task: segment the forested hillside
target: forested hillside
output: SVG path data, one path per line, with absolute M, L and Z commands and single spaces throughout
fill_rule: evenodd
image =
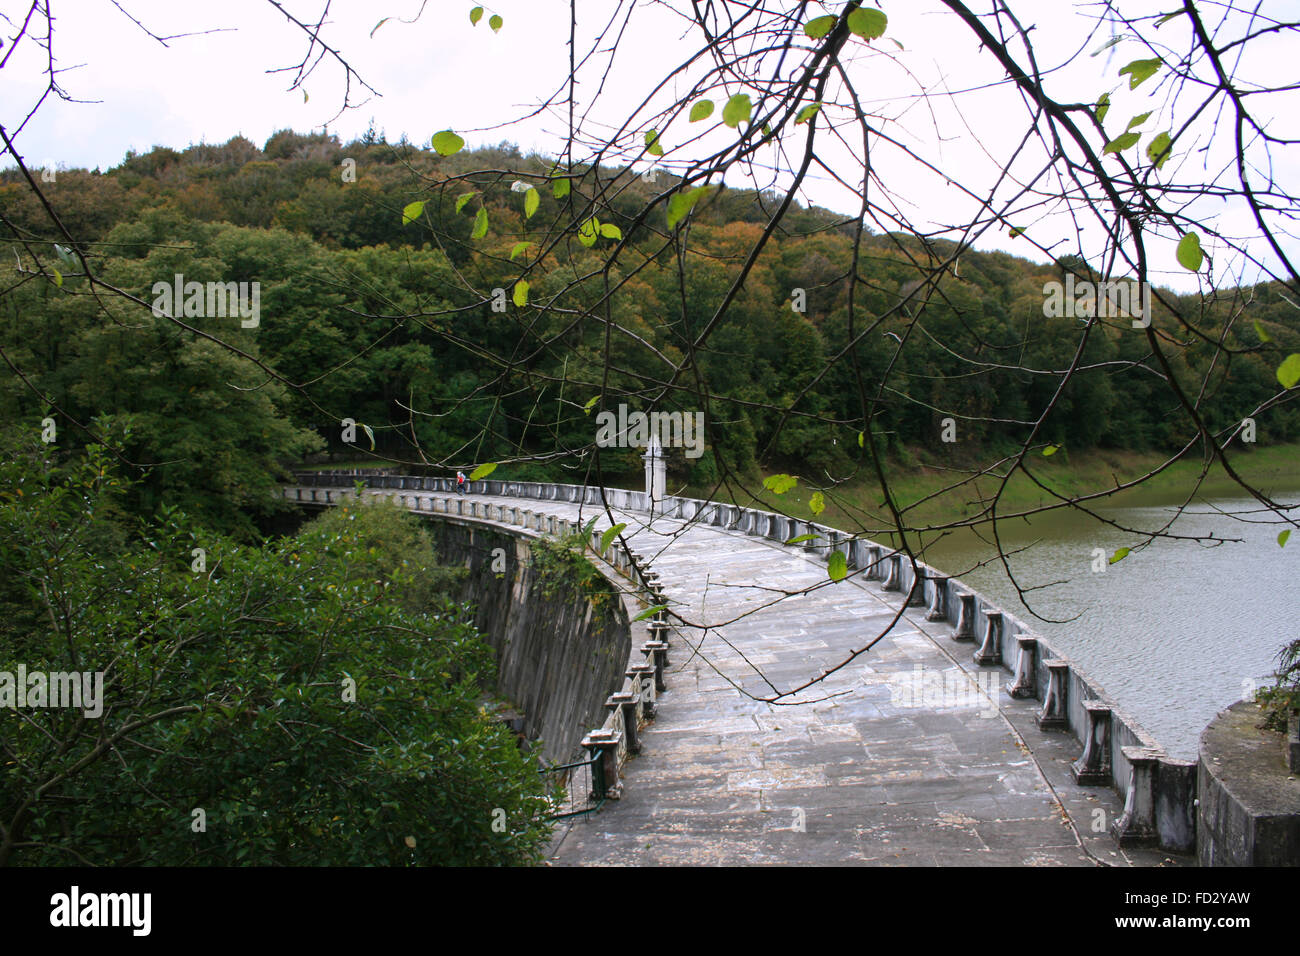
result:
M 672 189 L 677 180 L 600 168 L 558 178 L 553 161 L 501 147 L 446 155 L 373 136 L 354 143 L 285 131 L 260 148 L 245 139 L 133 155 L 106 173 L 64 169 L 41 187 L 67 232 L 60 233 L 15 170 L 0 179 L 0 207 L 22 233 L 5 271 L 1 339 L 11 367 L 0 384 L 0 404 L 8 420 L 35 423 L 56 411 L 64 450 L 87 443 L 91 433 L 118 435 L 127 461 L 154 465 L 133 492 L 142 511 L 169 500 L 227 528 L 247 527 L 286 465 L 317 453 L 425 464 L 435 471 L 501 461 L 499 476 L 583 481 L 593 460 L 594 407 L 702 410 L 709 450 L 698 460 L 674 459 L 675 481 L 705 484 L 720 470 L 846 474 L 858 462 L 864 393 L 875 400 L 870 427 L 892 453 L 909 457 L 986 451 L 1020 441 L 1059 380 L 1031 372 L 1079 365 L 1037 437 L 1067 447 L 1175 451 L 1195 435 L 1150 356 L 1145 335 L 1120 318 L 1100 326 L 1077 357 L 1079 318 L 1044 316 L 1045 285 L 1081 263 L 1040 264 L 1001 253 L 964 252 L 933 281 L 920 281 L 952 256 L 952 244 L 865 233 L 859 275 L 849 276 L 856 224 L 823 209 L 791 210 L 709 336 L 690 382 L 665 383 L 661 358 L 675 363 L 715 315 L 779 198 L 718 188 L 697 195 L 687 240 L 670 244 L 661 210 L 637 219 L 651 197 Z M 1277 357 L 1300 346 L 1300 312 L 1270 285 L 1211 301 L 1158 291 L 1153 317 L 1184 387 L 1194 396 L 1214 360 L 1200 406 L 1212 430 L 1231 429 L 1276 391 Z M 185 316 L 190 332 L 150 313 L 154 283 L 259 282 L 260 318 L 246 329 L 236 317 Z M 1300 410 L 1279 405 L 1259 416 L 1258 443 L 1292 441 L 1300 432 Z M 640 466 L 636 449 L 601 449 L 603 480 L 634 480 Z M 136 304 L 90 291 L 68 236 L 106 282 L 137 297 Z M 595 219 L 590 236 L 547 231 L 586 202 Z M 60 264 L 56 282 L 37 275 L 35 255 Z M 343 419 L 358 422 L 355 445 L 343 444 Z M 955 419 L 957 443 L 942 442 L 942 421 Z M 619 242 L 626 247 L 611 266 L 605 256 Z M 1160 300 L 1197 327 L 1190 331 Z

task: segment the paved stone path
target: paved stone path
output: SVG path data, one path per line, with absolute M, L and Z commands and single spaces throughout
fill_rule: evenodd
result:
M 792 549 L 736 532 L 674 520 L 615 511 L 636 551 L 649 558 L 678 614 L 704 627 L 681 627 L 673 639 L 666 685 L 655 720 L 642 731 L 643 752 L 624 767 L 624 798 L 562 826 L 551 846 L 555 865 L 626 864 L 1181 865 L 1189 861 L 1155 851 L 1120 851 L 1106 829 L 1122 810 L 1114 789 L 1077 787 L 1067 769 L 1081 748 L 1071 735 L 1039 732 L 1032 718 L 1039 703 L 1008 698 L 1006 671 L 971 663 L 972 646 L 951 641 L 952 625 L 924 621 L 925 608 L 909 609 L 874 647 L 818 684 L 778 705 L 752 699 L 791 689 L 843 661 L 889 627 L 904 596 L 855 577 L 831 585 L 824 566 Z M 579 519 L 577 504 L 479 497 Z M 947 698 L 907 693 L 902 682 L 921 678 L 948 684 Z M 825 582 L 826 586 L 793 598 L 784 593 Z M 600 513 L 587 504 L 582 519 Z

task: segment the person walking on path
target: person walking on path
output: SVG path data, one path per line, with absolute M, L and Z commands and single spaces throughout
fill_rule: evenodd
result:
M 467 483 L 466 477 L 463 472 L 458 470 L 456 475 L 457 489 L 459 494 L 464 495 L 466 491 Z

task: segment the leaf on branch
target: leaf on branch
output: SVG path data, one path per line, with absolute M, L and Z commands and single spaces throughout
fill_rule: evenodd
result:
M 602 535 L 600 541 L 600 552 L 602 553 L 608 548 L 610 544 L 626 527 L 626 523 L 618 523 L 606 530 Z
M 887 26 L 887 17 L 885 13 L 877 9 L 860 7 L 849 14 L 847 24 L 850 32 L 866 40 L 878 38 L 885 33 Z
M 524 196 L 524 204 L 525 220 L 529 219 L 537 212 L 540 202 L 540 196 L 535 188 L 529 187 Z
M 797 485 L 797 478 L 787 474 L 777 474 L 764 479 L 764 487 L 776 494 L 783 494 L 793 488 Z
M 706 186 L 700 186 L 684 192 L 679 191 L 670 197 L 667 208 L 667 220 L 668 228 L 673 229 L 706 194 L 710 187 Z
M 502 27 L 504 22 L 502 16 L 493 14 L 489 20 L 489 25 L 493 32 L 499 32 Z
M 1094 114 L 1098 123 L 1102 123 L 1108 111 L 1110 102 L 1108 93 L 1104 93 L 1098 100 L 1094 108 Z
M 1140 133 L 1126 132 L 1115 139 L 1107 143 L 1103 150 L 1103 154 L 1112 153 L 1118 153 L 1137 144 L 1140 138 Z
M 361 427 L 367 435 L 370 442 L 370 450 L 374 451 L 375 445 L 374 434 L 372 428 L 365 424 L 359 423 Z
M 787 545 L 793 545 L 819 539 L 819 535 L 814 533 L 810 533 L 791 538 L 784 542 Z
M 602 223 L 599 228 L 600 234 L 602 237 L 614 240 L 622 240 L 622 233 L 620 228 L 614 224 L 610 223 Z
M 1097 48 L 1089 55 L 1094 58 L 1106 50 L 1122 41 L 1126 37 L 1122 34 L 1113 37 Z
M 405 225 L 409 224 L 419 217 L 423 212 L 425 205 L 425 201 L 414 201 L 405 206 L 402 213 L 402 224 Z
M 1167 131 L 1158 134 L 1151 140 L 1146 149 L 1146 154 L 1157 170 L 1161 168 L 1170 156 L 1171 134 Z
M 1059 444 L 1052 444 L 1045 447 L 1042 451 L 1042 455 L 1045 457 L 1049 457 L 1055 454 L 1063 446 Z
M 833 28 L 836 22 L 837 17 L 833 15 L 823 15 L 815 18 L 806 23 L 803 29 L 805 33 L 809 38 L 816 39 L 820 39 L 826 36 Z
M 469 476 L 469 481 L 475 481 L 485 478 L 489 475 L 498 467 L 497 463 L 483 463 L 473 470 Z
M 1180 10 L 1166 15 L 1162 17 L 1154 23 L 1154 28 L 1158 28 L 1167 22 L 1180 16 L 1184 11 Z
M 471 234 L 471 239 L 481 239 L 487 234 L 489 222 L 486 208 L 480 207 L 476 213 L 475 222 Z
M 466 143 L 461 137 L 451 130 L 445 130 L 434 134 L 431 140 L 431 146 L 435 151 L 444 156 L 450 156 L 461 150 Z
M 823 493 L 817 490 L 811 497 L 809 503 L 810 509 L 814 515 L 820 515 L 825 509 L 825 502 Z
M 592 217 L 582 223 L 578 231 L 577 238 L 582 245 L 589 248 L 593 246 L 599 237 L 600 224 L 598 218 Z
M 1120 77 L 1126 74 L 1130 76 L 1130 89 L 1134 89 L 1147 79 L 1154 75 L 1164 63 L 1160 58 L 1134 60 L 1119 70 Z
M 1253 325 L 1256 333 L 1262 343 L 1268 343 L 1272 341 L 1271 337 L 1262 326 L 1258 320 L 1254 320 Z
M 1197 272 L 1203 263 L 1203 252 L 1201 248 L 1199 236 L 1196 232 L 1187 232 L 1179 242 L 1176 249 L 1176 257 L 1179 264 L 1189 271 Z
M 647 152 L 654 156 L 661 156 L 665 153 L 659 142 L 659 136 L 657 130 L 651 129 L 646 132 L 644 136 Z
M 476 6 L 469 12 L 469 18 L 472 25 L 477 25 L 477 24 L 484 14 L 484 8 L 481 6 Z
M 1293 353 L 1286 358 L 1277 369 L 1276 375 L 1279 382 L 1285 389 L 1290 389 L 1300 383 L 1300 353 Z
M 1130 553 L 1131 549 L 1127 547 L 1122 547 L 1115 551 L 1113 555 L 1109 559 L 1108 564 L 1114 564 L 1122 560 Z
M 63 281 L 63 277 L 61 273 L 58 269 L 52 268 L 51 270 L 55 286 L 61 288 Z
M 722 114 L 724 123 L 731 128 L 736 128 L 742 123 L 749 123 L 752 111 L 752 104 L 748 94 L 740 93 L 730 98 L 724 108 Z
M 1013 227 L 1015 226 L 1009 228 L 1008 233 L 1009 238 L 1016 238 L 1024 233 L 1024 229 L 1020 227 Z
M 520 280 L 515 284 L 512 299 L 516 307 L 522 308 L 526 307 L 528 303 L 529 283 L 525 280 Z
M 589 415 L 599 401 L 600 395 L 595 395 L 584 406 L 584 413 Z
M 847 563 L 845 555 L 839 551 L 835 551 L 828 557 L 828 575 L 831 580 L 837 582 L 843 580 L 847 575 Z
M 509 258 L 512 260 L 524 252 L 530 247 L 534 245 L 534 242 L 522 241 L 515 244 L 512 248 Z
M 1152 111 L 1149 111 L 1142 114 L 1137 115 L 1131 118 L 1126 128 L 1126 131 L 1130 131 L 1143 123 L 1152 115 Z
M 692 107 L 689 114 L 689 122 L 693 123 L 707 119 L 713 114 L 715 108 L 714 103 L 710 100 L 698 100 Z
M 631 619 L 631 624 L 655 615 L 667 609 L 668 605 L 664 604 L 649 607 L 644 610 Z
M 455 210 L 458 214 L 463 210 L 466 204 L 479 194 L 476 190 L 459 195 L 457 198 L 455 206 Z
M 816 116 L 820 109 L 822 104 L 817 102 L 806 105 L 800 110 L 795 119 L 795 126 L 808 122 Z
M 1278 534 L 1277 541 L 1279 547 L 1285 547 L 1286 544 L 1291 534 L 1291 529 L 1286 529 Z
M 570 194 L 571 186 L 571 181 L 567 178 L 560 178 L 552 181 L 552 190 L 554 199 L 562 199 Z

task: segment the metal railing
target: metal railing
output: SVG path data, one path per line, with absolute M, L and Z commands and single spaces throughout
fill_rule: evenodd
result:
M 599 753 L 593 753 L 589 758 L 571 763 L 540 768 L 539 773 L 549 782 L 548 791 L 557 794 L 553 798 L 552 812 L 548 814 L 548 819 L 561 819 L 595 812 L 603 806 L 606 796 L 603 762 Z

